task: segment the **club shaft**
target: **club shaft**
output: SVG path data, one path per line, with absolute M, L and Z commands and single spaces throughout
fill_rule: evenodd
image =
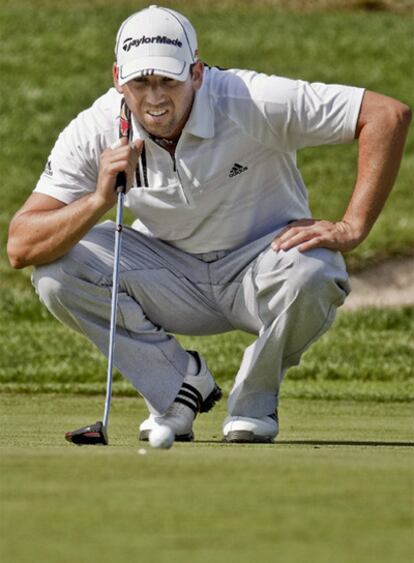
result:
M 107 373 L 106 394 L 103 421 L 104 428 L 107 428 L 110 408 L 112 391 L 113 368 L 116 333 L 116 327 L 118 299 L 119 271 L 122 236 L 123 211 L 125 192 L 124 194 L 125 186 L 119 186 L 117 190 L 117 200 L 116 227 L 114 249 L 114 259 L 112 289 L 111 308 L 110 329 L 108 355 Z

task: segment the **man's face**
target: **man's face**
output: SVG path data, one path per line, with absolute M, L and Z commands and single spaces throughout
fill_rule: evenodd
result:
M 192 72 L 185 82 L 174 80 L 160 76 L 152 76 L 136 78 L 121 86 L 118 82 L 118 73 L 116 65 L 114 65 L 114 81 L 116 89 L 123 94 L 127 105 L 143 128 L 149 133 L 155 136 L 170 139 L 178 138 L 190 114 L 196 90 L 201 87 L 203 74 L 203 63 L 197 62 L 193 67 Z

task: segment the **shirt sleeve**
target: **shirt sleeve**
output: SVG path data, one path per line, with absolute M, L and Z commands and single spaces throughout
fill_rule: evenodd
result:
M 305 82 L 248 71 L 233 70 L 227 73 L 216 93 L 218 103 L 222 110 L 256 140 L 276 150 L 285 151 L 292 151 L 309 146 L 350 142 L 354 139 L 357 122 L 364 90 L 356 87 L 341 85 Z
M 68 204 L 95 190 L 97 175 L 96 159 L 87 158 L 94 152 L 90 142 L 79 142 L 79 130 L 80 126 L 79 117 L 68 125 L 59 136 L 48 158 L 46 166 L 33 192 L 45 194 Z
M 91 192 L 95 191 L 99 169 L 100 155 L 104 149 L 117 139 L 116 118 L 110 115 L 111 100 L 106 96 L 99 100 L 90 108 L 80 113 L 60 134 L 49 156 L 44 170 L 33 192 L 45 194 L 65 203 L 69 204 Z M 118 110 L 119 103 L 115 106 Z
M 354 140 L 357 123 L 364 90 L 360 88 L 341 85 L 331 85 L 320 83 L 311 83 L 296 81 L 292 97 L 288 97 L 287 110 L 287 121 L 284 141 L 287 147 L 294 149 L 320 145 L 346 143 Z M 278 123 L 278 117 L 274 110 L 272 103 L 264 103 L 264 109 L 269 125 L 273 130 Z

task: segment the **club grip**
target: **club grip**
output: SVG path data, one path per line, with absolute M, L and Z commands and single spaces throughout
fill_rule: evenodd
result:
M 126 174 L 123 170 L 122 172 L 119 172 L 116 177 L 115 190 L 119 192 L 119 188 L 121 188 L 121 191 L 125 193 L 126 189 Z

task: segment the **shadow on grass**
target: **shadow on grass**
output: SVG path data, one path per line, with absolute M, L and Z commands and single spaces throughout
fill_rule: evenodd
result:
M 401 447 L 414 447 L 414 442 L 404 441 L 376 441 L 354 440 L 282 440 L 275 443 L 282 445 L 301 445 L 324 446 L 364 446 Z
M 273 443 L 235 442 L 231 443 L 227 442 L 222 439 L 217 439 L 215 440 L 194 440 L 194 443 L 203 444 L 222 444 L 231 446 L 236 445 L 280 446 L 281 445 L 306 445 L 318 447 L 327 446 L 335 446 L 378 447 L 407 447 L 411 448 L 414 447 L 414 442 L 408 441 L 377 441 L 355 440 L 277 440 Z

